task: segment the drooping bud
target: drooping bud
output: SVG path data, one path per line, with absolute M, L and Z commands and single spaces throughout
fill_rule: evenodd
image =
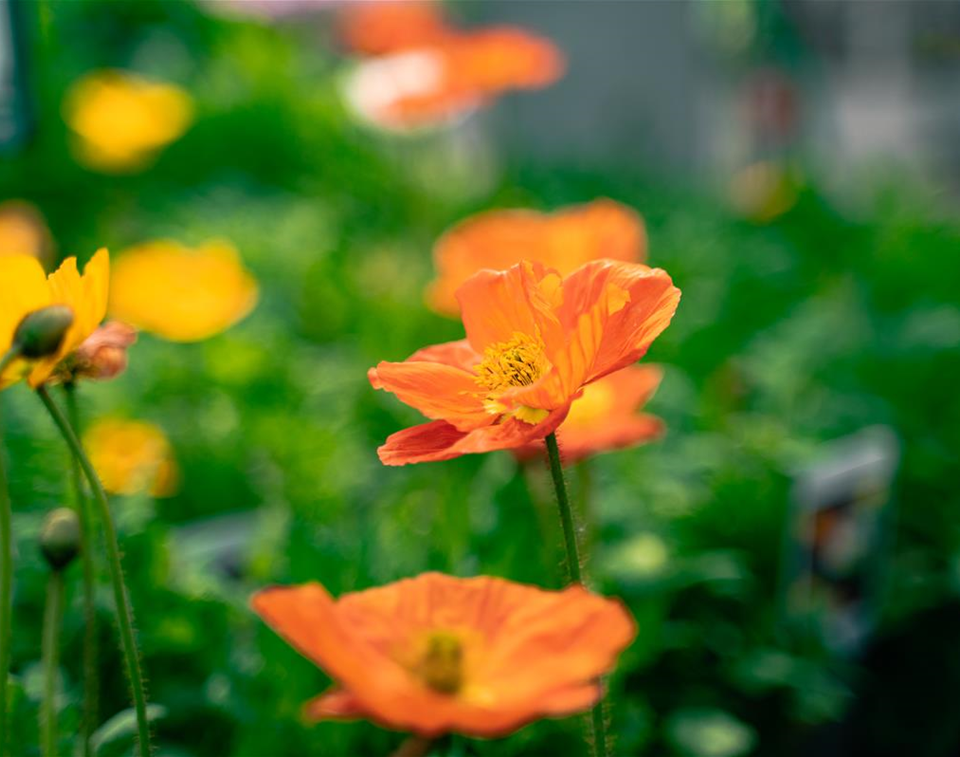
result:
M 67 331 L 75 320 L 72 309 L 63 305 L 52 305 L 30 313 L 21 320 L 15 332 L 13 342 L 24 358 L 35 359 L 51 356 L 57 352 Z
M 80 531 L 79 522 L 76 512 L 68 508 L 57 508 L 49 513 L 45 518 L 41 527 L 39 540 L 41 552 L 52 569 L 59 572 L 64 569 L 73 561 L 80 551 Z

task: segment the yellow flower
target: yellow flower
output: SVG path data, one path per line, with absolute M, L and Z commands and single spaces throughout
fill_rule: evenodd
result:
M 16 329 L 22 319 L 30 313 L 51 305 L 65 305 L 72 310 L 74 319 L 55 354 L 35 361 L 17 360 L 0 377 L 0 390 L 26 376 L 31 387 L 35 388 L 49 379 L 58 364 L 92 334 L 104 317 L 108 298 L 109 278 L 109 254 L 102 248 L 92 257 L 81 277 L 74 256 L 65 260 L 56 272 L 46 276 L 37 259 L 24 255 L 0 256 L 0 355 L 10 349 Z
M 160 149 L 180 137 L 192 122 L 193 108 L 192 99 L 184 90 L 174 85 L 152 81 L 130 73 L 116 70 L 102 70 L 88 74 L 73 85 L 64 103 L 64 119 L 78 139 L 78 160 L 90 169 L 113 173 L 135 171 L 146 166 Z
M 0 204 L 0 255 L 28 255 L 45 261 L 51 253 L 52 241 L 50 233 L 41 214 L 33 205 L 19 200 L 10 200 Z
M 172 341 L 181 342 L 199 341 L 222 332 L 246 316 L 254 307 L 258 298 L 258 288 L 255 280 L 243 266 L 235 248 L 226 241 L 210 241 L 193 250 L 171 240 L 157 240 L 130 248 L 120 255 L 114 267 L 110 307 L 113 316 L 136 327 Z
M 171 496 L 176 490 L 179 477 L 171 446 L 163 431 L 154 425 L 146 422 L 113 418 L 97 421 L 84 435 L 84 444 L 92 463 L 97 471 L 106 490 L 114 494 L 129 495 L 146 491 L 156 497 Z

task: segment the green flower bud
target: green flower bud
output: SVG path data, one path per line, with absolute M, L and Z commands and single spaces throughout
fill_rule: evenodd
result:
M 49 513 L 45 518 L 41 528 L 39 541 L 42 554 L 52 569 L 56 571 L 63 570 L 73 561 L 80 551 L 80 530 L 78 517 L 74 510 L 67 508 L 57 508 Z
M 14 334 L 14 345 L 18 347 L 21 355 L 26 358 L 33 359 L 51 356 L 57 352 L 67 331 L 74 321 L 73 311 L 65 305 L 52 305 L 30 313 L 21 320 Z

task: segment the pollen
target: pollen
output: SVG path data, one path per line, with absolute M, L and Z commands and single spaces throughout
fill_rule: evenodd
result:
M 432 690 L 445 694 L 455 694 L 461 689 L 463 682 L 463 645 L 458 635 L 445 631 L 436 631 L 428 634 L 423 640 L 421 649 L 412 668 L 412 672 Z
M 511 388 L 530 385 L 540 378 L 546 370 L 547 364 L 541 341 L 517 331 L 510 340 L 493 344 L 486 348 L 482 361 L 477 367 L 476 383 L 495 394 Z

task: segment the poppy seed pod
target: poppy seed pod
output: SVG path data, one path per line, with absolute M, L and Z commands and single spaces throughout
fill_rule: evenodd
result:
M 41 552 L 52 569 L 59 572 L 64 569 L 73 561 L 80 551 L 80 528 L 77 514 L 69 508 L 57 508 L 47 515 L 41 527 L 39 540 Z
M 64 305 L 52 305 L 30 313 L 21 320 L 14 334 L 14 342 L 23 357 L 30 359 L 36 359 L 51 356 L 58 351 L 66 333 L 74 321 L 74 314 L 72 309 Z

